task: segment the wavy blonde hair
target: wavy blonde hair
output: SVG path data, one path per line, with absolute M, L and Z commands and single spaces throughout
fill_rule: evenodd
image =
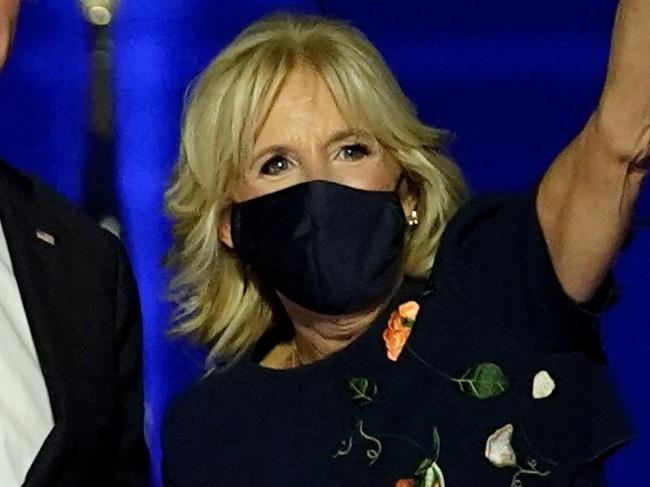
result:
M 210 356 L 226 362 L 233 360 L 251 347 L 274 322 L 272 308 L 262 286 L 231 250 L 220 241 L 218 231 L 221 219 L 232 203 L 231 188 L 249 164 L 256 134 L 289 72 L 299 63 L 306 63 L 317 70 L 329 87 L 340 111 L 348 123 L 370 132 L 401 165 L 418 198 L 419 226 L 406 234 L 403 261 L 405 275 L 426 278 L 430 272 L 443 230 L 465 197 L 466 189 L 460 170 L 443 154 L 447 133 L 423 124 L 378 52 L 360 31 L 344 23 L 313 16 L 296 16 L 284 14 L 263 19 L 251 25 L 217 56 L 199 77 L 189 95 L 184 116 L 180 153 L 171 185 L 166 194 L 166 207 L 174 222 L 174 243 L 167 261 L 176 273 L 170 287 L 172 299 L 177 303 L 176 332 L 190 335 L 210 347 Z

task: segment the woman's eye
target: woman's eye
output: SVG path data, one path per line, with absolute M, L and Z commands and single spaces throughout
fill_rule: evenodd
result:
M 353 144 L 342 147 L 339 153 L 339 157 L 344 160 L 358 160 L 369 155 L 371 150 L 366 146 L 362 144 Z
M 260 172 L 265 175 L 274 176 L 278 175 L 289 168 L 289 161 L 285 157 L 281 156 L 274 156 L 264 164 L 261 169 Z

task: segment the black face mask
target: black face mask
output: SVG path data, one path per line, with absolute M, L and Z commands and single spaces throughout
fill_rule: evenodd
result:
M 394 192 L 361 190 L 325 181 L 312 181 L 234 205 L 231 214 L 232 236 L 235 250 L 245 264 L 249 265 L 265 285 L 272 287 L 300 306 L 319 313 L 334 315 L 364 310 L 388 296 L 396 285 L 399 274 L 406 221 L 398 195 Z

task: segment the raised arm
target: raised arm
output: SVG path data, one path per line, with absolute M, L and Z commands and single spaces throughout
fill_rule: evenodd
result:
M 537 200 L 538 214 L 557 275 L 566 293 L 576 301 L 583 302 L 591 298 L 606 275 L 627 235 L 634 205 L 647 172 L 650 159 L 650 0 L 620 0 L 614 28 L 607 79 L 599 104 L 582 131 L 556 159 L 543 178 Z

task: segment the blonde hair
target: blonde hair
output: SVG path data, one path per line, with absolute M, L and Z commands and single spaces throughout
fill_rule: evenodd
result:
M 230 187 L 242 174 L 250 159 L 255 136 L 286 76 L 299 63 L 306 63 L 318 71 L 328 85 L 343 116 L 350 123 L 371 133 L 402 166 L 411 186 L 416 191 L 419 226 L 406 234 L 403 261 L 405 275 L 426 278 L 430 272 L 443 230 L 465 197 L 466 189 L 459 168 L 443 154 L 447 133 L 423 124 L 378 52 L 360 31 L 344 23 L 313 16 L 296 16 L 285 14 L 262 19 L 248 27 L 212 61 L 198 79 L 190 94 L 184 117 L 180 154 L 171 185 L 166 194 L 167 209 L 174 222 L 174 243 L 167 262 L 176 272 L 170 287 L 172 299 L 177 303 L 176 332 L 190 335 L 210 347 L 210 357 L 229 362 L 245 352 L 273 325 L 273 311 L 261 285 L 231 250 L 219 240 L 220 220 L 231 203 Z

